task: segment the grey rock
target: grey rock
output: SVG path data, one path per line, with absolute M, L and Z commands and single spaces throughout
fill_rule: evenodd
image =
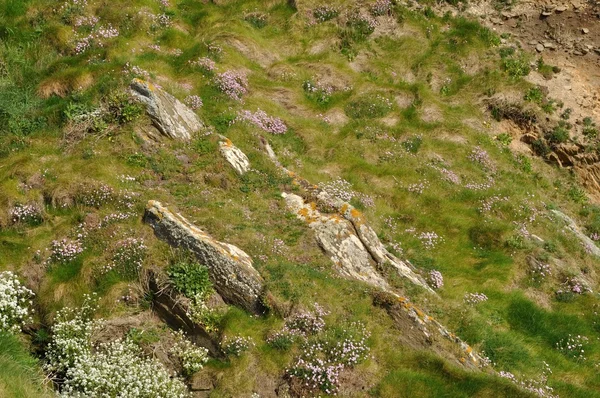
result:
M 186 249 L 193 253 L 200 263 L 208 268 L 210 278 L 216 290 L 227 303 L 237 305 L 253 313 L 260 313 L 264 310 L 261 299 L 264 292 L 264 280 L 253 266 L 252 259 L 244 251 L 233 245 L 218 241 L 191 223 L 179 214 L 173 213 L 159 202 L 152 200 L 148 202 L 144 216 L 144 221 L 153 227 L 156 236 L 174 246 Z
M 568 6 L 566 5 L 559 5 L 561 6 L 557 6 L 555 10 L 556 13 L 561 13 L 567 10 L 568 10 Z
M 204 126 L 197 115 L 193 111 L 170 94 L 146 81 L 139 79 L 134 79 L 130 85 L 131 91 L 134 97 L 146 106 L 146 111 L 153 123 L 160 133 L 172 139 L 185 140 L 189 140 L 192 134 L 202 129 Z
M 544 50 L 544 46 L 541 44 L 537 44 L 535 48 L 537 50 L 535 51 L 542 52 Z

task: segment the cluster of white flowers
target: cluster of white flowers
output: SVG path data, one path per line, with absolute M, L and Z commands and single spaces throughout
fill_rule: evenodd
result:
M 91 340 L 93 331 L 99 326 L 100 322 L 93 319 L 93 315 L 97 308 L 96 296 L 86 296 L 84 303 L 80 308 L 75 308 L 65 307 L 57 313 L 55 322 L 52 328 L 52 332 L 53 338 L 46 353 L 47 364 L 46 369 L 51 372 L 58 373 L 63 373 L 73 366 L 78 358 L 82 356 L 88 355 L 91 350 Z
M 185 385 L 180 379 L 174 377 L 156 360 L 144 357 L 139 347 L 129 340 L 119 340 L 94 346 L 92 342 L 92 337 L 102 324 L 103 320 L 94 320 L 93 316 L 97 308 L 97 297 L 87 295 L 81 308 L 65 308 L 58 312 L 52 330 L 53 338 L 46 353 L 47 362 L 46 370 L 63 378 L 64 382 L 59 396 L 72 398 L 95 397 L 107 397 L 152 398 L 156 397 L 175 398 L 190 397 Z
M 10 271 L 0 272 L 0 331 L 7 331 L 17 333 L 21 328 L 24 323 L 30 320 L 30 307 L 32 304 L 31 299 L 33 296 L 33 292 L 22 285 L 15 274 Z
M 186 338 L 182 330 L 174 333 L 176 342 L 171 349 L 171 353 L 178 357 L 181 362 L 184 374 L 191 375 L 202 369 L 204 365 L 208 360 L 208 350 L 205 348 L 196 346 Z
M 574 336 L 570 334 L 565 338 L 556 343 L 556 349 L 560 351 L 564 354 L 579 361 L 586 361 L 585 351 L 585 347 L 590 340 L 585 336 L 580 335 Z
M 190 396 L 184 383 L 179 378 L 172 378 L 168 371 L 156 360 L 143 357 L 140 348 L 132 342 L 118 340 L 113 342 L 98 345 L 93 353 L 89 352 L 77 357 L 74 365 L 68 369 L 62 391 L 60 396 L 77 398 L 90 397 L 111 397 L 152 398 L 156 397 L 173 398 L 182 398 Z

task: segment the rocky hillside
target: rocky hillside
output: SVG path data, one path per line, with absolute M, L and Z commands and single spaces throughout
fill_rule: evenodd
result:
M 200 397 L 596 397 L 600 388 L 600 206 L 599 3 L 489 2 L 407 2 L 391 0 L 340 1 L 131 0 L 0 0 L 0 365 L 0 397 Z

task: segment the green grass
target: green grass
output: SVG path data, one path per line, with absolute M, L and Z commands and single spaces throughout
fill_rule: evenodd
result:
M 597 212 L 571 177 L 535 158 L 517 158 L 493 136 L 503 133 L 482 126 L 481 99 L 495 92 L 515 91 L 538 103 L 539 94 L 518 78 L 528 72 L 529 60 L 523 54 L 496 48 L 500 39 L 474 21 L 394 8 L 402 35 L 384 35 L 372 38 L 360 26 L 348 33 L 346 47 L 340 48 L 340 29 L 335 20 L 309 27 L 285 1 L 233 1 L 223 5 L 185 0 L 168 9 L 177 25 L 148 34 L 149 27 L 124 16 L 136 14 L 141 6 L 160 14 L 159 2 L 141 0 L 98 9 L 99 17 L 119 28 L 121 36 L 108 45 L 82 55 L 73 54 L 69 37 L 72 28 L 50 12 L 51 2 L 7 0 L 0 7 L 0 34 L 4 45 L 0 51 L 8 73 L 0 75 L 0 269 L 29 270 L 34 251 L 47 248 L 52 240 L 71 236 L 77 224 L 126 209 L 113 202 L 96 209 L 79 205 L 61 208 L 60 200 L 74 197 L 82 183 L 107 183 L 116 190 L 135 191 L 134 218 L 102 228 L 88 240 L 85 253 L 70 264 L 52 266 L 44 275 L 38 292 L 39 320 L 48 321 L 59 307 L 80 303 L 84 294 L 94 290 L 103 296 L 101 313 L 128 316 L 147 308 L 114 304 L 137 280 L 126 281 L 114 271 L 101 276 L 96 271 L 110 261 L 115 241 L 131 236 L 143 237 L 149 247 L 145 265 L 165 269 L 173 256 L 140 220 L 147 199 L 163 201 L 219 240 L 237 245 L 252 256 L 270 291 L 283 308 L 309 308 L 316 301 L 330 310 L 329 325 L 360 319 L 372 332 L 372 359 L 357 368 L 357 378 L 373 396 L 508 397 L 527 396 L 506 381 L 487 374 L 463 371 L 432 353 L 402 347 L 392 321 L 383 310 L 373 307 L 367 286 L 340 278 L 315 243 L 313 232 L 286 209 L 279 193 L 297 191 L 288 177 L 282 177 L 260 149 L 256 135 L 267 136 L 284 165 L 316 184 L 344 177 L 357 192 L 373 197 L 375 207 L 365 206 L 357 197 L 353 200 L 385 243 L 399 242 L 403 250 L 397 254 L 425 272 L 438 269 L 446 279 L 437 299 L 409 287 L 404 280 L 390 276 L 391 283 L 497 364 L 496 369 L 514 372 L 520 378 L 538 378 L 545 360 L 554 370 L 549 382 L 561 396 L 593 396 L 600 384 L 594 364 L 600 358 L 594 307 L 600 305 L 595 295 L 573 296 L 570 302 L 558 302 L 554 293 L 562 284 L 560 271 L 539 286 L 527 282 L 527 255 L 556 257 L 571 271 L 583 274 L 596 284 L 597 261 L 582 253 L 580 244 L 548 218 L 544 202 L 575 216 L 590 233 L 600 230 Z M 126 86 L 130 78 L 121 73 L 126 62 L 148 70 L 152 79 L 181 100 L 191 93 L 202 97 L 204 105 L 198 112 L 204 122 L 229 138 L 248 155 L 254 170 L 240 178 L 219 155 L 217 136 L 196 137 L 190 142 L 143 143 L 135 134 L 146 119 L 123 118 L 108 135 L 95 134 L 68 148 L 61 139 L 69 103 L 95 107 Z M 251 336 L 258 346 L 242 357 L 228 362 L 210 361 L 209 369 L 221 375 L 214 396 L 246 396 L 261 385 L 253 376 L 281 378 L 297 353 L 297 347 L 283 353 L 266 345 L 265 337 L 283 325 L 277 314 L 256 318 L 233 307 L 224 318 L 223 334 Z M 214 58 L 218 71 L 246 69 L 251 87 L 243 102 L 230 101 L 216 89 L 211 77 L 190 67 L 188 61 L 207 56 Z M 6 227 L 3 223 L 12 204 L 36 199 L 45 204 L 45 221 L 37 226 Z M 245 123 L 232 123 L 240 109 L 259 109 L 284 120 L 290 129 L 286 135 L 272 136 Z M 570 333 L 590 336 L 589 361 L 577 363 L 554 350 L 555 343 Z M 304 81 L 330 78 L 352 87 L 323 102 L 305 92 Z M 465 183 L 485 183 L 489 174 L 468 158 L 476 145 L 486 150 L 497 168 L 493 186 L 479 190 L 465 188 Z M 35 363 L 25 358 L 23 348 L 8 346 L 13 368 L 5 377 L 24 377 Z M 529 231 L 546 242 L 516 240 L 516 223 L 528 218 L 536 207 L 536 221 L 528 224 Z M 258 30 L 243 18 L 255 9 L 268 14 L 268 24 Z M 425 249 L 417 234 L 433 231 L 445 238 L 434 249 Z M 462 304 L 465 293 L 484 292 L 490 300 L 472 308 Z M 479 212 L 483 200 L 496 196 L 509 196 L 486 215 Z M 65 89 L 61 96 L 38 97 L 50 82 Z M 460 186 L 446 180 L 433 166 L 453 171 L 461 178 Z M 41 186 L 23 189 L 35 173 L 45 173 Z M 422 195 L 409 191 L 408 185 L 429 181 Z M 272 250 L 276 238 L 286 243 L 283 254 Z M 9 378 L 4 388 L 18 389 L 20 383 Z M 136 182 L 120 181 L 121 174 L 135 176 Z M 207 44 L 220 46 L 224 51 L 217 56 Z M 147 44 L 161 44 L 162 52 L 150 50 Z M 565 141 L 562 129 L 551 142 Z M 39 11 L 46 14 L 45 18 L 25 17 Z M 461 68 L 475 61 L 473 71 Z M 181 49 L 181 56 L 167 51 Z
M 0 395 L 5 397 L 18 398 L 50 397 L 52 395 L 48 389 L 42 385 L 42 373 L 38 361 L 31 357 L 27 350 L 19 339 L 12 335 L 4 333 L 0 333 Z

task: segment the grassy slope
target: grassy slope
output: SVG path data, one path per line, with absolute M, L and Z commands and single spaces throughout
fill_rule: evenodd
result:
M 254 129 L 242 124 L 228 125 L 238 109 L 262 109 L 285 120 L 291 130 L 286 135 L 269 137 L 286 165 L 317 184 L 339 176 L 351 182 L 355 190 L 374 196 L 376 206 L 363 210 L 385 242 L 401 241 L 404 256 L 424 270 L 439 269 L 446 279 L 439 300 L 425 297 L 396 281 L 400 289 L 409 289 L 409 295 L 495 361 L 499 370 L 508 370 L 525 377 L 537 377 L 546 361 L 554 371 L 549 382 L 564 396 L 589 396 L 600 387 L 600 379 L 593 365 L 598 361 L 596 295 L 579 296 L 567 303 L 553 300 L 556 279 L 536 286 L 527 281 L 526 255 L 557 256 L 576 273 L 587 269 L 592 276 L 598 263 L 585 254 L 571 236 L 562 232 L 546 215 L 544 203 L 575 215 L 584 207 L 564 193 L 574 183 L 569 176 L 532 158 L 532 170 L 521 167 L 509 150 L 490 138 L 497 133 L 480 122 L 486 118 L 479 105 L 484 92 L 522 90 L 523 84 L 499 72 L 497 49 L 488 46 L 489 35 L 473 23 L 429 17 L 403 10 L 402 35 L 373 37 L 352 47 L 358 55 L 352 63 L 336 48 L 337 30 L 333 22 L 307 27 L 303 18 L 281 2 L 236 2 L 222 7 L 189 0 L 170 8 L 175 24 L 148 35 L 148 26 L 124 15 L 135 15 L 142 6 L 159 14 L 158 1 L 125 2 L 122 7 L 89 6 L 104 21 L 120 28 L 121 36 L 105 47 L 79 56 L 71 55 L 71 29 L 52 13 L 42 14 L 51 7 L 42 1 L 4 1 L 2 21 L 3 55 L 8 73 L 3 76 L 0 102 L 10 120 L 45 118 L 46 123 L 29 134 L 23 126 L 2 132 L 2 147 L 15 150 L 2 156 L 0 178 L 2 212 L 14 203 L 74 194 L 79 182 L 101 181 L 117 189 L 129 189 L 140 193 L 135 210 L 139 215 L 147 198 L 167 202 L 217 237 L 237 245 L 256 257 L 265 253 L 269 258 L 256 264 L 277 297 L 304 305 L 317 301 L 331 310 L 330 323 L 348 318 L 364 321 L 372 332 L 373 359 L 359 369 L 367 387 L 378 396 L 398 396 L 400 390 L 411 396 L 482 396 L 515 395 L 507 384 L 490 376 L 467 374 L 427 354 L 396 347 L 392 323 L 382 311 L 372 307 L 370 297 L 355 283 L 336 279 L 305 226 L 287 214 L 279 195 L 284 182 L 257 148 Z M 160 149 L 143 150 L 128 124 L 107 137 L 85 139 L 67 152 L 61 146 L 62 112 L 69 102 L 95 103 L 128 80 L 121 72 L 126 61 L 150 71 L 153 79 L 182 100 L 188 94 L 200 94 L 205 104 L 198 114 L 247 153 L 254 167 L 272 178 L 266 179 L 254 174 L 240 180 L 218 155 L 214 139 L 199 137 L 190 144 L 165 143 Z M 114 237 L 144 236 L 150 247 L 149 264 L 167 264 L 168 254 L 136 217 L 97 233 L 77 263 L 49 270 L 38 293 L 44 319 L 63 305 L 78 303 L 84 293 L 94 289 L 104 294 L 104 313 L 123 314 L 134 310 L 114 301 L 126 291 L 128 282 L 111 276 L 97 277 L 96 268 L 109 260 Z M 250 372 L 279 375 L 292 359 L 292 353 L 282 354 L 262 344 L 265 335 L 282 321 L 272 318 L 257 320 L 233 309 L 226 319 L 224 333 L 252 335 L 259 345 L 249 356 L 231 363 L 210 365 L 224 374 L 214 394 L 228 397 L 259 388 L 260 380 L 242 376 Z M 66 209 L 46 206 L 46 220 L 41 226 L 0 229 L 0 268 L 20 269 L 54 239 L 67 236 L 89 211 L 107 215 L 117 207 L 108 205 L 98 210 L 78 206 Z M 218 70 L 248 69 L 251 91 L 242 104 L 228 100 L 214 89 L 208 77 L 188 66 L 187 61 L 209 54 L 205 43 L 219 44 L 225 50 L 217 59 Z M 342 114 L 349 103 L 377 92 L 387 96 L 408 96 L 414 105 L 401 108 L 395 105 L 383 120 L 350 119 L 340 124 L 324 124 L 318 114 Z M 498 171 L 492 189 L 475 191 L 444 181 L 430 165 L 434 161 L 457 173 L 463 181 L 486 182 L 486 172 L 467 158 L 476 145 L 487 149 Z M 324 64 L 353 88 L 323 105 L 305 97 L 302 82 L 324 72 Z M 554 350 L 555 343 L 570 333 L 589 336 L 588 360 L 579 364 Z M 504 247 L 516 231 L 513 221 L 524 222 L 534 207 L 540 212 L 529 230 L 553 245 L 540 245 L 530 242 Z M 432 250 L 425 250 L 419 240 L 405 230 L 413 227 L 419 232 L 434 231 L 445 240 Z M 256 8 L 269 14 L 268 26 L 258 30 L 243 20 L 244 12 Z M 482 200 L 496 195 L 509 197 L 493 214 L 482 215 L 477 210 Z M 484 292 L 490 300 L 472 309 L 461 302 L 466 292 Z M 22 190 L 18 185 L 39 171 L 47 176 L 40 189 Z M 419 135 L 423 141 L 416 154 L 404 151 L 399 143 Z M 67 93 L 64 98 L 39 99 L 43 87 L 55 87 Z M 427 180 L 430 186 L 420 195 L 407 191 L 407 185 Z M 275 238 L 287 243 L 283 255 L 271 250 Z M 480 68 L 466 74 L 462 66 L 475 59 Z M 396 139 L 397 145 L 374 137 L 385 132 Z M 118 175 L 134 175 L 139 182 L 120 182 Z M 432 112 L 441 115 L 437 120 L 426 122 L 422 118 Z M 169 47 L 183 50 L 182 56 L 167 55 Z M 271 57 L 277 60 L 268 70 L 260 64 Z M 162 53 L 147 49 L 150 43 L 161 44 Z M 397 155 L 393 160 L 380 159 L 390 149 Z M 245 49 L 229 44 L 237 40 L 246 43 Z M 189 93 L 179 82 L 193 86 Z M 108 62 L 87 62 L 91 58 Z
M 38 367 L 38 363 L 32 358 L 19 340 L 13 336 L 0 333 L 0 396 L 7 397 L 23 398 L 36 397 L 47 397 L 51 396 L 51 392 L 41 387 L 41 380 L 43 376 Z

